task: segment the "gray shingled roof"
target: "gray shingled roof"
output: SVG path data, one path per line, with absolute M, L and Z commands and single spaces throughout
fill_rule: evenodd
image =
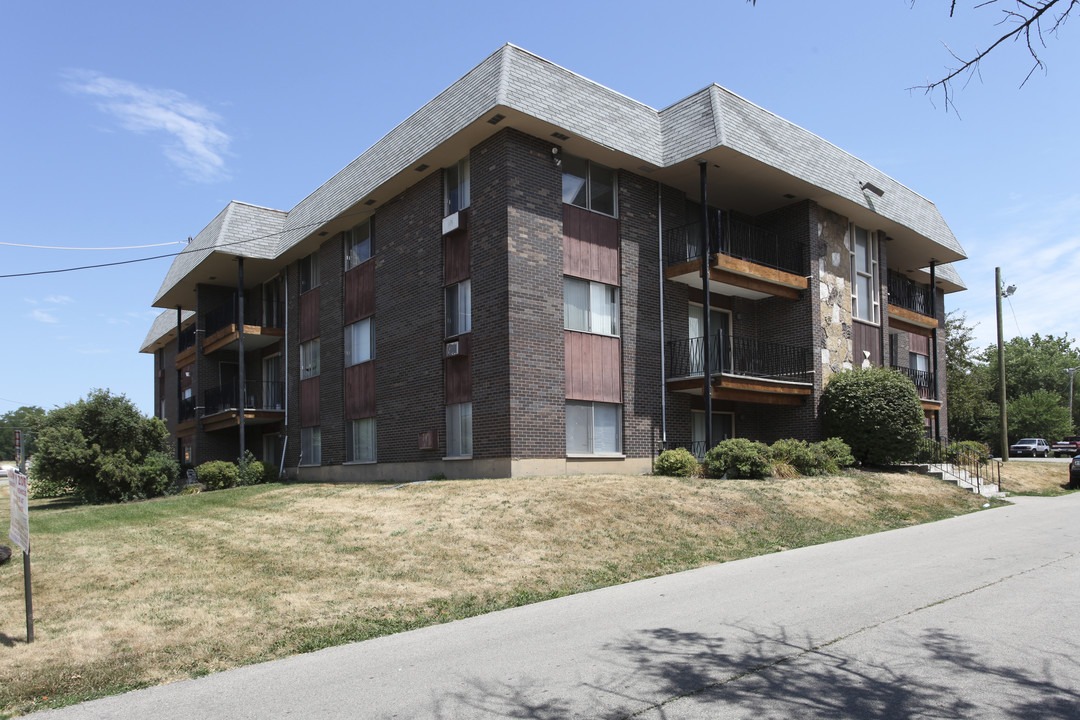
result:
M 235 256 L 265 259 L 273 259 L 277 254 L 277 244 L 287 213 L 283 211 L 232 201 L 202 230 L 174 260 L 155 298 L 155 303 L 172 287 L 214 252 L 219 251 Z
M 874 205 L 875 212 L 963 256 L 964 252 L 934 204 L 859 159 L 807 131 L 718 86 L 709 86 L 660 112 L 508 43 L 413 114 L 285 214 L 232 202 L 202 233 L 172 265 L 155 301 L 215 250 L 236 241 L 281 232 L 275 237 L 228 248 L 229 253 L 264 258 L 278 257 L 312 234 L 319 227 L 360 202 L 454 136 L 495 109 L 518 112 L 560 128 L 592 143 L 660 167 L 672 166 L 717 148 L 728 148 L 864 207 L 859 182 L 869 181 L 887 192 Z
M 165 310 L 156 317 L 140 349 L 140 352 L 150 352 L 153 347 L 163 338 L 176 330 L 176 314 L 175 310 Z M 181 323 L 186 324 L 195 315 L 195 311 L 181 311 Z

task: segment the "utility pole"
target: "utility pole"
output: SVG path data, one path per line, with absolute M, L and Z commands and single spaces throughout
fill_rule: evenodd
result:
M 999 372 L 999 398 L 1001 459 L 1006 462 L 1009 458 L 1006 400 L 1006 381 L 1003 340 L 1002 297 L 1008 297 L 1015 292 L 1016 286 L 1003 287 L 1001 277 L 1001 270 L 998 266 L 995 270 L 995 287 L 997 322 L 997 341 Z

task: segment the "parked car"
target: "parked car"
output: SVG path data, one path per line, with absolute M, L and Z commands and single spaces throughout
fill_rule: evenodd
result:
M 1080 451 L 1080 436 L 1068 436 L 1059 441 L 1054 443 L 1052 447 L 1052 451 L 1055 457 L 1074 456 Z
M 1050 452 L 1050 446 L 1046 440 L 1042 438 L 1024 438 L 1009 447 L 1010 455 L 1018 457 L 1028 455 L 1032 457 L 1048 457 Z
M 1076 455 L 1070 463 L 1070 472 L 1069 476 L 1070 480 L 1069 485 L 1072 488 L 1080 488 L 1080 455 Z

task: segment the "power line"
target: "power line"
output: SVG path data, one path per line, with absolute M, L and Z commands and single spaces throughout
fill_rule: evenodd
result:
M 6 246 L 37 249 L 88 251 L 108 251 L 123 250 L 142 249 L 179 244 L 185 244 L 185 241 L 173 241 L 162 243 L 133 246 L 101 247 L 56 246 L 51 246 L 5 242 L 0 241 L 0 245 Z
M 210 252 L 226 247 L 243 244 L 281 235 L 283 231 L 279 231 L 263 235 L 207 247 L 188 248 L 178 252 L 123 261 L 31 272 L 6 274 L 0 274 L 0 279 L 24 277 L 71 272 L 80 270 L 95 269 L 137 263 L 178 256 L 184 254 L 203 251 Z M 333 217 L 329 219 L 346 218 L 358 215 L 371 214 L 375 210 L 364 210 Z M 320 220 L 293 228 L 290 230 L 300 230 L 319 226 L 329 220 Z

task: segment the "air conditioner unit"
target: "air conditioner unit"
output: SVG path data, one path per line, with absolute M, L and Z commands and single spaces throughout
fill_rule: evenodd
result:
M 442 231 L 444 235 L 446 235 L 459 229 L 461 225 L 461 221 L 460 212 L 455 212 L 443 218 Z
M 459 341 L 454 341 L 447 344 L 445 353 L 446 357 L 453 357 L 459 355 Z

